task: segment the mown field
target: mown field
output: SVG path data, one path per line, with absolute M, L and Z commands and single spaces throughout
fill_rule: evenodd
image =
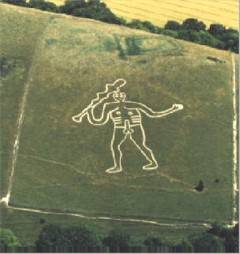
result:
M 150 21 L 159 26 L 164 26 L 168 20 L 175 20 L 180 22 L 188 18 L 195 18 L 199 19 L 203 21 L 208 25 L 215 23 L 220 23 L 228 27 L 238 29 L 238 0 L 219 0 L 215 1 L 211 0 L 206 0 L 202 1 L 198 0 L 150 0 L 146 1 L 142 0 L 134 0 L 130 1 L 126 0 L 104 0 L 104 1 L 114 13 L 128 20 L 137 19 Z M 61 4 L 64 3 L 64 0 L 51 0 L 57 4 Z
M 11 160 L 12 146 L 16 130 L 17 116 L 24 88 L 28 82 L 30 88 L 25 109 L 25 115 L 21 133 L 20 144 L 13 182 L 13 189 L 10 202 L 12 206 L 35 208 L 65 212 L 77 212 L 92 216 L 99 215 L 105 216 L 151 219 L 168 222 L 230 222 L 232 218 L 232 81 L 232 69 L 230 53 L 146 33 L 95 21 L 45 13 L 38 11 L 4 5 L 0 5 L 0 15 L 2 39 L 0 48 L 5 70 L 2 80 L 3 137 L 1 147 L 2 161 L 1 174 L 2 178 L 1 197 L 6 193 Z M 160 164 L 159 170 L 155 172 L 144 172 L 140 169 L 145 162 L 140 153 L 129 140 L 123 146 L 125 172 L 117 175 L 107 175 L 105 171 L 112 163 L 109 147 L 112 131 L 112 124 L 101 127 L 90 126 L 85 120 L 80 126 L 72 122 L 71 116 L 81 111 L 99 91 L 104 90 L 106 84 L 120 77 L 124 78 L 129 82 L 125 88 L 129 99 L 144 103 L 156 110 L 163 110 L 175 103 L 183 103 L 185 110 L 163 119 L 143 119 L 149 146 L 153 149 Z M 9 210 L 5 226 L 16 220 L 16 213 Z M 194 188 L 200 179 L 204 182 L 205 188 L 203 192 L 196 192 Z

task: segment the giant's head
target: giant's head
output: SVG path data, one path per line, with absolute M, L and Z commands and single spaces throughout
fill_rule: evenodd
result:
M 114 100 L 118 102 L 124 102 L 126 98 L 126 93 L 118 91 L 119 92 L 114 92 L 113 95 Z

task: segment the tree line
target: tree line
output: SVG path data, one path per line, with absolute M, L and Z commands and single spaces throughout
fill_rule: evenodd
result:
M 153 33 L 162 34 L 176 38 L 185 40 L 219 49 L 231 51 L 237 53 L 239 52 L 239 32 L 236 30 L 231 28 L 227 28 L 221 24 L 211 24 L 208 29 L 204 22 L 203 22 L 193 18 L 189 18 L 180 23 L 176 21 L 168 21 L 163 28 L 155 25 L 148 21 L 143 21 L 135 19 L 128 23 L 125 19 L 116 16 L 107 6 L 107 5 L 100 0 L 66 0 L 64 4 L 60 6 L 58 6 L 49 1 L 41 0 L 0 0 L 2 2 L 31 8 L 35 8 L 46 11 L 58 13 L 63 13 L 69 15 L 94 19 L 113 24 L 123 25 L 131 28 L 143 30 Z
M 139 252 L 152 252 L 159 253 L 163 252 L 188 253 L 207 253 L 211 252 L 222 253 L 239 253 L 239 247 L 238 243 L 239 237 L 239 225 L 230 228 L 226 226 L 218 224 L 213 224 L 210 229 L 204 232 L 191 235 L 183 238 L 177 242 L 173 242 L 173 240 L 167 239 L 157 235 L 147 235 L 145 239 L 140 240 L 132 236 L 128 233 L 119 229 L 112 230 L 106 235 L 99 234 L 96 231 L 85 226 L 71 226 L 65 227 L 53 224 L 46 224 L 42 229 L 34 246 L 28 247 L 23 247 L 12 231 L 5 229 L 0 229 L 0 251 L 7 252 L 17 250 L 19 251 L 24 250 L 24 252 L 84 252 Z

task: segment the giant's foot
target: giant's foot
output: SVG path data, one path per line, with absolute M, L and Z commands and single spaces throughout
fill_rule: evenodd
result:
M 154 161 L 153 161 L 148 164 L 144 166 L 143 165 L 143 170 L 149 171 L 152 170 L 156 170 L 158 167 L 158 163 Z
M 113 167 L 108 169 L 104 172 L 111 174 L 119 173 L 122 172 L 122 169 L 118 167 Z

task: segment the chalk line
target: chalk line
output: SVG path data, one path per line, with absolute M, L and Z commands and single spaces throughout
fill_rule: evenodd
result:
M 237 121 L 238 117 L 237 112 L 237 101 L 236 103 L 237 98 L 237 94 L 236 89 L 237 91 L 236 84 L 236 70 L 235 57 L 233 53 L 232 55 L 232 79 L 233 87 L 232 85 L 233 105 L 233 109 L 234 113 L 233 120 L 233 174 L 233 215 L 232 224 L 234 225 L 238 223 L 237 218 L 238 217 L 237 212 L 237 197 L 238 187 L 237 174 L 238 176 L 237 161 L 238 148 L 237 139 L 238 134 L 237 127 Z

